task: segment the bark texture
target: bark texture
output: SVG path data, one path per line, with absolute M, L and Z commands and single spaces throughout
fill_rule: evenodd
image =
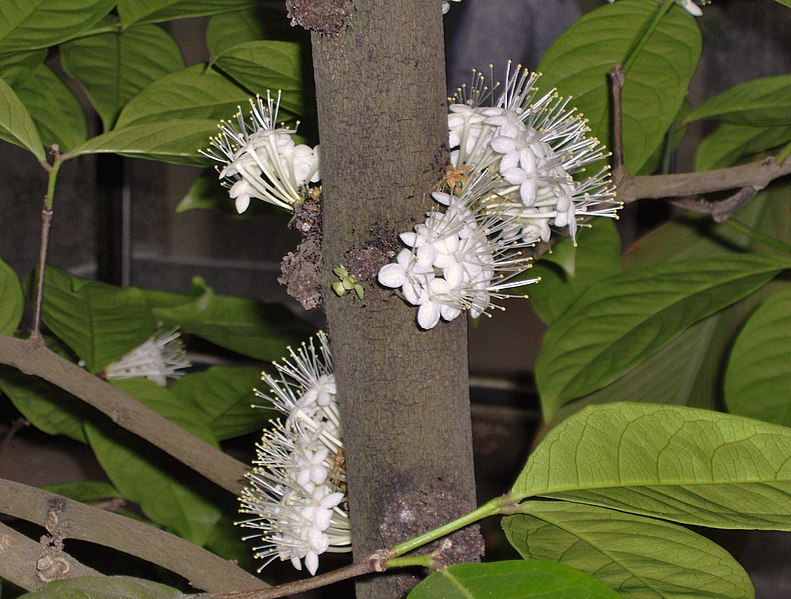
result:
M 463 317 L 425 332 L 417 329 L 415 309 L 373 282 L 366 283 L 363 301 L 350 294 L 340 298 L 331 293 L 332 269 L 380 245 L 383 235 L 397 242 L 397 233 L 410 229 L 432 205 L 430 193 L 441 178 L 447 159 L 447 119 L 442 22 L 439 2 L 422 0 L 356 0 L 347 24 L 334 35 L 312 34 L 322 158 L 324 293 L 343 421 L 355 558 L 414 535 L 416 517 L 422 529 L 434 528 L 439 511 L 444 521 L 473 509 L 475 502 L 469 405 L 466 322 Z M 358 582 L 357 597 L 379 599 L 402 596 L 403 578 L 388 573 Z M 427 502 L 427 494 L 447 508 L 433 505 L 430 515 L 402 509 L 406 520 L 401 534 L 392 510 L 412 499 Z M 466 557 L 475 560 L 480 544 L 476 539 Z

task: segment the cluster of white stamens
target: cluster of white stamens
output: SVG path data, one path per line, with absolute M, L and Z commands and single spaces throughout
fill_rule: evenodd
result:
M 320 180 L 319 165 L 319 146 L 312 147 L 302 144 L 295 144 L 293 137 L 297 130 L 276 126 L 281 93 L 274 102 L 268 90 L 266 102 L 259 96 L 250 100 L 249 122 L 245 119 L 240 107 L 235 117 L 236 122 L 221 121 L 218 126 L 221 132 L 210 140 L 212 148 L 200 151 L 203 155 L 220 163 L 219 176 L 230 189 L 229 194 L 235 201 L 236 208 L 239 213 L 246 211 L 252 198 L 258 199 L 289 210 L 305 199 L 310 183 L 316 183 Z
M 257 451 L 254 468 L 247 476 L 249 483 L 240 496 L 241 512 L 252 514 L 251 518 L 237 524 L 260 531 L 246 538 L 258 538 L 262 542 L 254 548 L 255 557 L 265 560 L 261 570 L 274 559 L 289 560 L 300 571 L 303 563 L 312 575 L 317 571 L 319 555 L 325 552 L 343 552 L 351 550 L 350 522 L 346 508 L 346 481 L 341 427 L 336 398 L 336 390 L 327 335 L 320 331 L 317 336 L 319 343 L 318 353 L 312 339 L 296 351 L 289 348 L 290 357 L 274 363 L 276 375 L 263 374 L 262 379 L 270 388 L 269 395 L 256 390 L 256 394 L 286 417 L 272 421 L 272 428 L 265 430 Z
M 167 329 L 159 326 L 150 338 L 117 361 L 110 364 L 103 371 L 104 379 L 115 380 L 137 377 L 145 377 L 160 386 L 167 386 L 167 378 L 178 378 L 184 374 L 183 370 L 189 368 L 192 364 L 187 357 L 178 327 Z

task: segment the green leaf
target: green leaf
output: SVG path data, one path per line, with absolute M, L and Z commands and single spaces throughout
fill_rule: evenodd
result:
M 619 596 L 646 599 L 684 598 L 708 596 L 752 599 L 754 591 L 750 578 L 741 566 L 727 551 L 705 538 L 683 527 L 662 521 L 591 506 L 562 502 L 531 501 L 520 504 L 519 511 L 524 514 L 503 518 L 502 525 L 510 542 L 525 559 L 542 559 L 555 561 L 588 573 L 618 592 Z
M 546 561 L 504 561 L 482 564 L 458 564 L 435 572 L 415 587 L 408 595 L 408 599 L 481 599 L 485 598 L 512 599 L 546 598 L 561 599 L 614 599 L 619 596 L 611 589 L 589 576 L 570 567 Z
M 21 321 L 24 309 L 25 301 L 20 283 L 15 271 L 8 263 L 0 259 L 0 335 L 11 335 L 15 332 Z
M 738 125 L 769 126 L 787 126 L 791 119 L 791 75 L 783 75 L 756 79 L 739 84 L 705 102 L 691 112 L 684 121 L 688 123 L 697 120 L 714 118 Z
M 701 35 L 695 19 L 680 7 L 675 6 L 662 20 L 628 73 L 622 94 L 623 140 L 625 164 L 630 173 L 638 173 L 663 141 L 665 134 L 679 111 L 700 55 Z M 623 64 L 635 38 L 646 22 L 659 8 L 658 4 L 641 0 L 621 0 L 594 10 L 576 21 L 547 50 L 538 69 L 545 74 L 540 83 L 542 88 L 556 87 L 562 95 L 571 95 L 575 106 L 589 119 L 593 134 L 603 140 L 610 139 L 610 90 L 608 74 L 616 64 Z
M 3 0 L 0 4 L 0 53 L 9 53 L 53 46 L 84 33 L 101 21 L 104 16 L 108 14 L 115 4 L 115 0 Z
M 110 499 L 120 498 L 118 491 L 109 483 L 102 481 L 77 481 L 68 483 L 48 485 L 44 487 L 46 491 L 67 497 L 67 498 L 84 503 L 95 503 L 99 501 Z
M 36 66 L 24 83 L 15 89 L 18 96 L 28 109 L 40 133 L 40 138 L 44 146 L 49 147 L 54 144 L 58 144 L 60 152 L 64 152 L 73 148 L 85 141 L 87 134 L 86 120 L 82 107 L 72 92 L 49 67 L 42 63 Z
M 729 412 L 791 427 L 791 403 L 788 396 L 788 390 L 791 385 L 791 326 L 791 289 L 787 288 L 770 296 L 746 322 L 733 347 L 724 380 L 725 401 Z
M 88 370 L 95 373 L 141 344 L 153 333 L 156 323 L 140 291 L 135 288 L 119 288 L 99 282 L 80 279 L 54 267 L 47 267 L 42 317 L 49 328 L 84 361 Z
M 101 427 L 91 423 L 85 423 L 85 434 L 100 464 L 113 484 L 124 498 L 137 503 L 148 518 L 190 541 L 200 545 L 205 544 L 222 518 L 222 512 L 209 498 L 204 479 L 173 461 L 153 446 L 141 442 L 139 438 L 116 426 L 105 423 Z M 190 407 L 167 391 L 144 379 L 129 379 L 112 384 L 172 420 L 183 428 L 216 446 L 208 429 L 199 416 L 191 413 Z
M 787 6 L 787 7 L 791 8 L 791 0 L 775 0 L 778 2 L 783 5 Z
M 17 95 L 6 82 L 0 79 L 0 139 L 19 146 L 28 150 L 42 163 L 46 160 L 43 144 L 31 116 Z
M 221 441 L 250 433 L 262 429 L 275 414 L 273 410 L 265 409 L 253 409 L 250 404 L 261 403 L 252 391 L 261 381 L 261 368 L 213 366 L 204 372 L 190 374 L 178 380 L 169 390 L 175 396 L 208 426 L 216 438 Z
M 154 22 L 191 17 L 210 15 L 239 10 L 255 6 L 259 0 L 119 0 L 118 6 L 119 15 L 124 26 L 129 26 L 134 23 L 147 22 Z
M 177 589 L 143 579 L 124 576 L 98 576 L 96 577 L 77 577 L 54 581 L 39 589 L 21 596 L 26 599 L 172 599 L 176 599 L 183 596 Z
M 114 130 L 90 139 L 73 150 L 76 155 L 100 153 L 112 153 L 130 157 L 150 159 L 179 164 L 204 165 L 207 160 L 198 153 L 198 149 L 208 147 L 209 137 L 217 133 L 217 123 L 213 120 L 175 120 L 162 123 L 152 123 Z
M 561 405 L 594 391 L 617 379 L 694 323 L 754 292 L 773 278 L 780 271 L 791 266 L 791 259 L 764 254 L 749 254 L 726 258 L 672 263 L 628 272 L 610 278 L 589 288 L 566 312 L 567 317 L 557 321 L 548 329 L 536 365 L 536 379 L 540 392 L 545 419 L 550 419 Z
M 301 92 L 303 85 L 302 79 L 301 46 L 298 42 L 275 41 L 253 41 L 235 45 L 215 59 L 214 64 L 217 68 L 248 90 L 265 96 L 265 90 L 270 89 L 274 96 L 276 91 L 283 91 L 279 107 L 296 115 L 304 111 Z
M 170 73 L 183 69 L 184 63 L 178 44 L 164 29 L 153 25 L 144 25 L 75 40 L 60 47 L 61 63 L 66 74 L 79 81 L 102 120 L 105 132 L 110 130 L 124 105 L 151 83 Z
M 246 105 L 251 93 L 234 84 L 218 72 L 203 65 L 195 65 L 165 76 L 150 85 L 129 101 L 120 114 L 116 125 L 117 129 L 148 123 L 164 123 L 171 120 L 208 119 L 215 121 L 213 134 L 217 133 L 217 121 L 230 118 L 238 109 L 239 105 Z M 207 139 L 202 146 L 209 144 Z
M 599 506 L 696 525 L 724 528 L 791 530 L 791 429 L 741 417 L 685 407 L 629 403 L 588 407 L 558 425 L 550 431 L 528 459 L 512 490 L 516 499 L 540 496 Z
M 222 186 L 219 181 L 216 170 L 207 168 L 203 170 L 189 189 L 186 195 L 181 199 L 176 208 L 176 212 L 180 213 L 195 209 L 208 209 L 219 210 L 235 216 L 239 216 L 228 193 L 228 189 Z
M 546 323 L 550 323 L 558 319 L 589 286 L 620 272 L 620 258 L 621 250 L 620 237 L 612 219 L 601 218 L 594 220 L 591 227 L 581 229 L 577 236 L 579 245 L 575 246 L 570 238 L 564 239 L 552 248 L 552 253 L 545 254 L 528 273 L 530 278 L 541 277 L 540 282 L 525 289 L 529 294 L 535 310 Z
M 285 347 L 307 337 L 315 332 L 315 328 L 297 318 L 285 307 L 274 304 L 265 304 L 249 299 L 217 295 L 198 278 L 191 296 L 152 291 L 145 291 L 144 296 L 156 318 L 169 325 L 178 325 L 185 332 L 197 335 L 217 345 L 256 359 L 267 361 L 279 359 Z
M 212 17 L 209 21 L 206 32 L 206 42 L 211 55 L 217 57 L 237 44 L 264 39 L 266 30 L 259 6 L 255 9 L 238 12 L 221 14 Z
M 39 64 L 43 64 L 47 54 L 46 49 L 39 49 L 26 52 L 18 52 L 11 54 L 0 55 L 0 77 L 13 88 L 22 85 L 29 77 L 32 72 Z
M 785 145 L 791 141 L 791 126 L 768 127 L 735 125 L 724 123 L 702 141 L 698 147 L 695 166 L 696 170 L 706 170 L 731 166 L 755 154 L 766 152 Z

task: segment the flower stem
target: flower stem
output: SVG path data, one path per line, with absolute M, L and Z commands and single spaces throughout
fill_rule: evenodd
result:
M 402 555 L 478 521 L 486 517 L 499 514 L 505 508 L 513 507 L 515 501 L 511 495 L 505 495 L 491 500 L 473 511 L 459 518 L 440 527 L 392 547 L 389 551 L 392 556 L 385 564 L 390 567 L 392 559 Z
M 648 21 L 640 33 L 636 41 L 628 53 L 623 65 L 624 72 L 627 73 L 633 65 L 639 55 L 658 26 L 661 20 L 674 4 L 675 0 L 664 0 L 663 4 L 656 12 L 650 21 Z
M 776 249 L 787 254 L 791 254 L 791 245 L 777 238 L 764 234 L 736 218 L 731 217 L 723 222 L 735 230 L 763 244 Z
M 416 567 L 422 567 L 430 569 L 434 569 L 437 563 L 432 555 L 420 555 L 390 558 L 385 564 L 388 569 L 393 568 Z

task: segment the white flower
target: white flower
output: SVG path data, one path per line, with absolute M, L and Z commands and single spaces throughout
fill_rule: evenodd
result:
M 271 428 L 264 431 L 262 441 L 258 445 L 254 468 L 247 476 L 250 484 L 242 491 L 240 511 L 254 516 L 237 524 L 260 531 L 246 538 L 258 538 L 262 542 L 254 548 L 255 557 L 265 560 L 259 571 L 275 559 L 290 560 L 296 569 L 301 570 L 303 562 L 309 573 L 316 574 L 320 553 L 351 551 L 350 523 L 346 509 L 345 469 L 341 427 L 336 398 L 336 388 L 327 336 L 319 331 L 317 349 L 312 339 L 295 351 L 289 347 L 290 356 L 274 364 L 276 375 L 264 373 L 261 378 L 270 388 L 269 395 L 256 390 L 256 394 L 285 416 L 285 420 L 273 420 Z
M 186 355 L 179 331 L 177 327 L 166 329 L 160 326 L 149 339 L 117 361 L 110 364 L 104 369 L 104 377 L 109 380 L 114 380 L 138 377 L 145 377 L 160 386 L 167 386 L 167 377 L 176 378 L 184 374 L 181 370 L 189 368 L 191 364 Z
M 306 145 L 293 143 L 294 130 L 276 126 L 281 94 L 279 91 L 276 103 L 267 90 L 266 104 L 259 96 L 250 100 L 249 124 L 245 119 L 240 108 L 235 116 L 236 123 L 221 121 L 219 125 L 220 133 L 209 141 L 214 148 L 199 151 L 205 156 L 220 163 L 219 176 L 230 189 L 229 195 L 235 202 L 237 211 L 241 213 L 248 209 L 252 197 L 292 211 L 294 205 L 304 200 L 310 183 L 316 183 L 320 180 L 319 165 L 319 146 L 312 148 Z

